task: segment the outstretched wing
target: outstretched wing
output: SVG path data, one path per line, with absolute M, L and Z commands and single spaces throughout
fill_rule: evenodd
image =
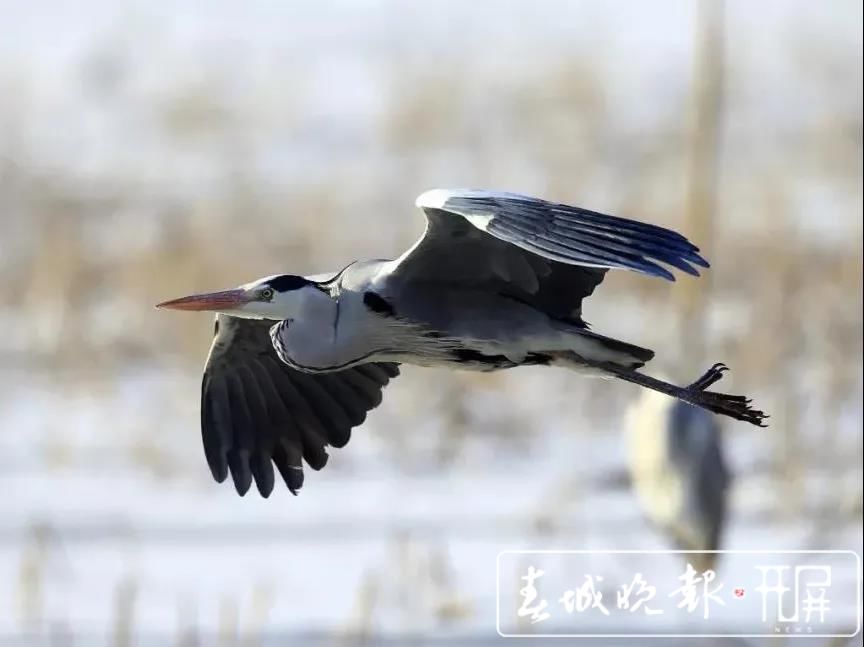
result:
M 202 385 L 201 414 L 202 437 L 206 457 L 213 476 L 219 482 L 224 481 L 230 473 L 238 493 L 244 496 L 253 480 L 262 496 L 267 497 L 274 487 L 274 463 L 293 494 L 303 485 L 302 459 L 316 471 L 327 463 L 326 446 L 341 447 L 348 442 L 352 428 L 362 424 L 368 411 L 381 404 L 383 387 L 399 373 L 398 365 L 391 363 L 370 363 L 331 373 L 309 374 L 296 371 L 278 359 L 268 334 L 272 321 L 250 320 L 217 315 L 215 336 L 205 368 Z
M 627 269 L 672 280 L 675 276 L 661 263 L 698 276 L 695 266 L 709 267 L 695 246 L 678 233 L 661 227 L 517 194 L 474 190 L 438 190 L 425 192 L 416 200 L 427 216 L 427 229 L 419 242 L 395 262 L 390 273 L 404 281 L 446 282 L 481 285 L 521 299 L 555 317 L 579 317 L 582 299 L 592 293 L 609 268 Z

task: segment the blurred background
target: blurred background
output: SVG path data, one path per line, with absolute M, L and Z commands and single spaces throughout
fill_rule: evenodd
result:
M 375 644 L 448 639 L 455 644 L 496 643 L 494 570 L 497 551 L 514 548 L 667 548 L 671 540 L 650 523 L 630 487 L 624 413 L 640 395 L 633 385 L 585 379 L 564 371 L 533 368 L 478 376 L 406 367 L 363 426 L 294 499 L 284 487 L 267 500 L 212 483 L 199 442 L 198 407 L 200 372 L 213 332 L 210 317 L 157 312 L 152 305 L 170 297 L 236 285 L 266 274 L 328 272 L 358 258 L 398 256 L 422 232 L 424 218 L 412 205 L 417 194 L 432 187 L 487 187 L 527 193 L 677 228 L 699 244 L 714 267 L 702 278 L 669 284 L 628 273 L 611 273 L 584 310 L 595 330 L 657 350 L 652 370 L 688 382 L 717 360 L 731 365 L 721 390 L 751 395 L 772 417 L 767 429 L 721 420 L 724 451 L 733 476 L 723 548 L 856 549 L 862 538 L 862 10 L 859 2 L 655 0 L 649 3 L 572 0 L 414 3 L 381 0 L 312 2 L 0 2 L 0 580 L 0 644 L 133 645 Z

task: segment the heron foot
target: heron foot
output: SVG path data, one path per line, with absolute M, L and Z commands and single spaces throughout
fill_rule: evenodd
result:
M 722 379 L 724 373 L 730 369 L 724 363 L 715 363 L 712 367 L 707 370 L 704 374 L 686 388 L 693 391 L 703 391 L 713 384 Z
M 752 400 L 744 396 L 720 393 L 705 390 L 710 386 L 720 380 L 725 372 L 729 370 L 727 366 L 721 363 L 717 363 L 690 385 L 682 389 L 681 399 L 687 402 L 718 414 L 724 415 L 762 427 L 766 427 L 764 420 L 770 416 L 759 410 L 750 407 Z

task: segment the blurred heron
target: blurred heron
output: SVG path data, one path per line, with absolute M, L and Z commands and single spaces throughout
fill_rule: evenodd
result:
M 159 304 L 162 308 L 218 312 L 215 336 L 203 376 L 201 418 L 205 453 L 214 478 L 221 483 L 230 472 L 238 493 L 244 494 L 254 480 L 261 494 L 267 497 L 274 486 L 274 463 L 292 493 L 303 485 L 302 459 L 315 470 L 327 463 L 326 446 L 343 447 L 351 432 L 381 400 L 383 387 L 399 373 L 399 363 L 487 371 L 530 365 L 561 366 L 596 375 L 611 376 L 653 389 L 721 414 L 762 426 L 765 414 L 750 407 L 748 398 L 707 391 L 726 368 L 718 363 L 689 386 L 679 386 L 653 378 L 637 370 L 653 357 L 653 351 L 591 332 L 582 317 L 582 300 L 593 292 L 609 268 L 626 269 L 674 281 L 667 265 L 698 277 L 696 266 L 709 267 L 694 245 L 676 231 L 513 193 L 467 190 L 432 190 L 421 195 L 416 203 L 426 215 L 425 235 L 397 259 L 353 262 L 336 274 L 311 276 L 280 275 L 263 278 L 230 290 L 190 296 Z
M 731 478 L 723 455 L 721 431 L 717 418 L 704 410 L 654 391 L 646 390 L 628 410 L 626 424 L 628 440 L 630 469 L 634 488 L 647 518 L 670 537 L 680 550 L 718 551 L 725 520 L 727 496 Z M 686 555 L 687 560 L 699 571 L 714 567 L 716 553 Z

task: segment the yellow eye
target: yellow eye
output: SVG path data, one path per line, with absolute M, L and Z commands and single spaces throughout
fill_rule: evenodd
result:
M 270 288 L 265 288 L 261 293 L 261 297 L 265 300 L 271 301 L 274 296 L 274 290 Z

